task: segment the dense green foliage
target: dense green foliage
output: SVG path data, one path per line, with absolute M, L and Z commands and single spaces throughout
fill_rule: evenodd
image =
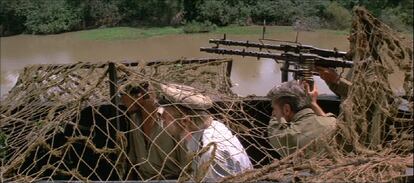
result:
M 216 25 L 215 25 L 208 21 L 203 22 L 203 23 L 193 21 L 188 23 L 183 27 L 183 32 L 186 33 L 199 33 L 210 32 L 216 29 Z
M 18 14 L 24 17 L 25 21 L 24 25 L 29 32 L 40 33 L 56 33 L 66 31 L 70 31 L 79 24 L 81 20 L 78 13 L 75 9 L 70 8 L 65 0 L 36 0 L 28 2 L 25 7 L 21 7 L 21 9 L 17 9 Z M 45 3 L 39 3 L 41 2 L 47 2 Z
M 350 12 L 348 10 L 337 3 L 335 2 L 333 2 L 328 5 L 326 9 L 326 20 L 330 22 L 329 27 L 333 28 L 344 29 L 349 28 L 350 26 L 352 17 Z
M 311 29 L 316 28 L 343 29 L 349 28 L 352 16 L 351 11 L 354 6 L 364 6 L 375 15 L 394 28 L 402 31 L 412 30 L 413 22 L 413 0 L 298 0 L 0 0 L 0 7 L 1 35 L 7 35 L 25 32 L 39 34 L 46 34 L 108 26 L 173 26 L 189 24 L 183 28 L 189 32 L 202 32 L 214 29 L 213 25 L 224 26 L 231 24 L 245 25 L 266 23 L 272 25 L 292 25 L 298 22 Z

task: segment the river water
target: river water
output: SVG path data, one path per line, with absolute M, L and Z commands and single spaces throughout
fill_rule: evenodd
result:
M 164 36 L 133 40 L 86 40 L 79 38 L 78 33 L 74 32 L 55 35 L 40 36 L 34 35 L 21 35 L 1 38 L 1 96 L 4 96 L 16 82 L 19 73 L 26 66 L 33 64 L 44 64 L 73 63 L 81 61 L 90 62 L 116 61 L 117 62 L 126 61 L 149 60 L 187 58 L 214 57 L 224 57 L 216 55 L 200 52 L 199 48 L 203 46 L 210 46 L 207 39 L 216 38 L 221 38 L 223 35 L 211 34 L 184 34 Z M 272 60 L 268 59 L 243 58 L 238 56 L 231 56 L 234 59 L 231 78 L 234 84 L 233 91 L 242 96 L 254 94 L 260 96 L 265 95 L 270 88 L 280 82 L 281 73 L 278 64 Z M 347 51 L 348 45 L 347 36 L 317 31 L 319 32 L 300 32 L 299 41 L 303 44 L 308 44 L 323 48 L 331 49 L 335 47 L 342 51 Z M 281 32 L 281 33 L 265 35 L 268 38 L 293 41 L 297 33 L 291 32 Z M 227 39 L 258 41 L 259 35 L 255 36 L 251 35 L 227 35 Z M 325 84 L 318 77 L 314 77 L 318 85 L 320 94 L 332 94 Z

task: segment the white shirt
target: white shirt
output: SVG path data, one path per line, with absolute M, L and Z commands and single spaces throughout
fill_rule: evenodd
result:
M 202 131 L 193 133 L 193 138 L 187 144 L 187 148 L 194 153 L 202 153 L 199 156 L 194 158 L 193 163 L 193 169 L 197 179 L 203 181 L 218 181 L 222 178 L 227 176 L 236 174 L 253 168 L 248 156 L 244 148 L 239 141 L 223 123 L 213 120 L 210 126 Z M 216 150 L 214 150 L 214 146 L 216 146 Z

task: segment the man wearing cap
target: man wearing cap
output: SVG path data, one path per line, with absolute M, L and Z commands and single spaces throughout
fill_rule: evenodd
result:
M 187 149 L 192 155 L 192 163 L 190 167 L 192 169 L 194 181 L 202 181 L 213 182 L 218 181 L 225 176 L 234 175 L 253 168 L 248 156 L 240 142 L 223 123 L 214 119 L 206 110 L 214 105 L 209 97 L 197 92 L 194 88 L 181 85 L 170 84 L 168 85 L 160 85 L 161 96 L 159 102 L 161 106 L 159 111 L 164 122 L 165 128 L 173 134 L 178 134 L 185 142 Z
M 138 179 L 145 180 L 177 179 L 181 173 L 181 169 L 188 163 L 187 156 L 187 152 L 184 145 L 182 145 L 177 141 L 178 137 L 175 137 L 163 129 L 163 125 L 157 117 L 157 107 L 154 96 L 150 90 L 149 82 L 132 82 L 124 85 L 121 89 L 123 94 L 121 98 L 123 104 L 127 107 L 128 121 L 130 121 L 130 130 L 128 133 L 128 162 L 132 165 L 127 178 L 130 180 L 134 180 Z
M 267 96 L 272 99 L 272 105 L 273 109 L 272 114 L 272 119 L 269 123 L 268 134 L 269 132 L 269 140 L 272 145 L 281 156 L 285 157 L 293 153 L 297 150 L 307 145 L 318 138 L 326 136 L 332 133 L 336 127 L 336 118 L 331 113 L 325 113 L 319 106 L 316 101 L 318 93 L 316 87 L 311 91 L 309 90 L 309 86 L 306 82 L 302 85 L 297 81 L 289 81 L 277 86 L 270 90 Z M 313 151 L 306 151 L 306 153 L 310 153 L 319 152 L 320 149 L 317 148 Z

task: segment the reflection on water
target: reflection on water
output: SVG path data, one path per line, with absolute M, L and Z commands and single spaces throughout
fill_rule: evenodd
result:
M 245 59 L 247 58 L 242 59 L 234 57 L 238 62 L 233 66 L 233 70 L 231 80 L 237 85 L 233 87 L 233 91 L 240 95 L 244 96 L 254 94 L 260 96 L 266 95 L 269 90 L 274 86 L 280 82 L 281 73 L 279 65 L 274 60 L 270 59 L 262 59 L 258 60 L 253 58 Z
M 77 33 L 64 33 L 64 34 L 44 36 L 23 35 L 1 38 L 1 95 L 5 94 L 15 83 L 19 72 L 26 66 L 31 64 L 74 63 L 80 61 L 94 62 L 117 61 L 126 61 L 168 59 L 206 57 L 222 57 L 216 55 L 200 52 L 199 48 L 203 46 L 208 46 L 208 39 L 221 37 L 221 35 L 206 34 L 174 35 L 135 40 L 100 41 L 88 40 L 82 40 L 77 37 Z M 270 88 L 280 82 L 280 75 L 279 65 L 272 60 L 266 59 L 245 58 L 233 56 L 234 60 L 231 79 L 235 85 L 232 89 L 237 93 L 244 96 L 252 94 L 259 95 L 265 95 Z M 299 40 L 304 44 L 310 44 L 319 47 L 332 49 L 334 47 L 346 51 L 348 47 L 348 43 L 345 35 L 328 34 L 323 32 L 305 32 L 300 34 Z M 267 35 L 268 38 L 284 40 L 293 40 L 295 37 L 295 33 L 289 32 L 283 32 L 273 35 Z M 227 35 L 228 39 L 257 41 L 258 36 L 237 36 Z M 320 84 L 319 89 L 321 94 L 326 93 L 331 93 L 323 82 L 316 78 L 316 83 Z

